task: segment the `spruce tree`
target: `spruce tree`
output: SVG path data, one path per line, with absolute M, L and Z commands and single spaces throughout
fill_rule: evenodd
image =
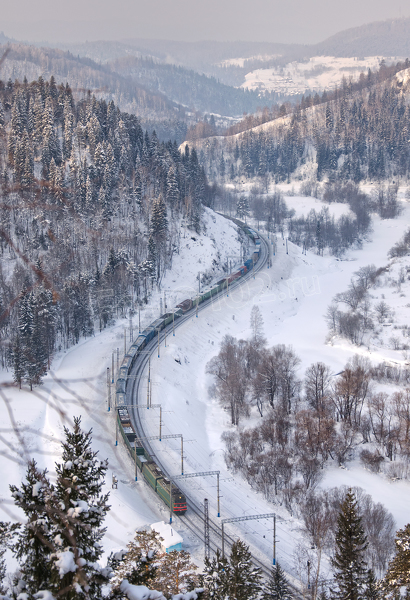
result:
M 362 600 L 365 596 L 365 588 L 367 573 L 366 564 L 364 558 L 364 553 L 367 547 L 367 539 L 362 526 L 361 519 L 358 513 L 357 503 L 354 497 L 352 490 L 349 490 L 341 506 L 341 509 L 337 521 L 336 544 L 335 554 L 331 561 L 334 572 L 334 579 L 337 585 L 337 589 L 334 593 L 334 597 L 340 600 Z
M 157 573 L 153 583 L 153 588 L 161 592 L 167 597 L 174 595 L 191 591 L 199 587 L 200 582 L 199 577 L 195 572 L 198 568 L 191 560 L 189 553 L 185 551 L 174 551 L 164 554 L 159 564 Z
M 366 579 L 366 583 L 365 596 L 366 600 L 378 600 L 381 596 L 381 587 L 380 582 L 376 578 L 373 571 L 370 568 L 367 573 Z
M 159 197 L 154 200 L 151 214 L 150 233 L 154 238 L 158 242 L 164 240 L 167 232 L 168 227 L 167 212 L 165 203 L 161 194 Z
M 229 563 L 228 578 L 228 596 L 237 600 L 253 600 L 258 597 L 261 587 L 260 583 L 261 579 L 261 569 L 253 566 L 251 553 L 249 552 L 249 548 L 245 543 L 238 539 L 232 546 Z
M 396 547 L 396 553 L 389 565 L 383 581 L 383 586 L 388 592 L 393 593 L 400 590 L 400 588 L 404 586 L 406 590 L 407 596 L 410 594 L 410 524 L 407 524 L 404 528 L 397 531 L 395 543 Z
M 278 562 L 272 569 L 270 577 L 265 587 L 260 600 L 291 600 L 293 596 L 289 589 L 289 585 L 285 575 L 282 569 Z
M 161 546 L 162 539 L 156 531 L 148 531 L 142 530 L 135 533 L 134 540 L 127 544 L 127 550 L 119 561 L 118 556 L 110 555 L 109 563 L 114 569 L 114 575 L 110 581 L 115 596 L 124 578 L 132 585 L 144 585 L 150 588 L 155 586 L 154 582 L 158 568 L 158 560 L 161 560 L 163 553 Z
M 31 598 L 39 591 L 48 589 L 50 581 L 51 571 L 50 558 L 53 546 L 52 535 L 52 522 L 50 509 L 52 496 L 52 488 L 49 482 L 46 471 L 39 471 L 34 460 L 28 463 L 25 483 L 24 481 L 19 488 L 11 484 L 10 490 L 15 503 L 24 513 L 27 521 L 19 528 L 17 538 L 12 547 L 13 552 L 19 564 L 22 578 L 25 584 L 25 590 Z
M 229 567 L 227 559 L 222 557 L 222 556 L 218 548 L 215 556 L 210 560 L 207 556 L 205 559 L 205 565 L 204 572 L 201 577 L 201 585 L 207 590 L 207 596 L 213 600 L 225 600 L 228 592 L 228 579 Z
M 175 173 L 174 167 L 172 164 L 168 171 L 167 178 L 166 198 L 167 202 L 171 208 L 172 213 L 177 207 L 179 199 L 179 191 L 177 179 Z
M 26 371 L 26 367 L 25 356 L 22 347 L 21 343 L 21 339 L 18 331 L 13 342 L 11 353 L 13 369 L 13 377 L 14 381 L 19 387 L 21 390 L 21 385 L 25 375 Z
M 92 598 L 100 598 L 102 585 L 104 580 L 98 561 L 103 552 L 101 541 L 105 532 L 102 524 L 109 507 L 107 503 L 109 494 L 101 493 L 107 466 L 107 461 L 100 462 L 97 458 L 97 452 L 93 452 L 91 446 L 91 430 L 85 433 L 81 429 L 81 418 L 74 418 L 73 432 L 64 427 L 65 439 L 63 443 L 62 463 L 56 464 L 57 479 L 55 488 L 56 510 L 53 516 L 53 538 L 59 546 L 51 556 L 51 576 L 50 591 L 65 600 L 84 598 L 84 594 Z

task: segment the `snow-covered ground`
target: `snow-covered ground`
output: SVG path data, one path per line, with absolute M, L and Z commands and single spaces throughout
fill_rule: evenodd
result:
M 124 547 L 132 537 L 137 527 L 166 518 L 167 514 L 159 500 L 143 482 L 135 482 L 132 464 L 121 444 L 115 447 L 115 423 L 113 412 L 107 412 L 107 367 L 111 368 L 113 351 L 115 366 L 118 347 L 122 359 L 125 329 L 129 346 L 130 322 L 124 319 L 104 331 L 55 356 L 50 374 L 45 377 L 43 386 L 35 388 L 31 394 L 27 389 L 18 390 L 12 385 L 12 372 L 0 372 L 1 392 L 4 406 L 0 442 L 0 460 L 2 476 L 0 484 L 0 502 L 4 513 L 2 520 L 22 518 L 10 499 L 9 484 L 19 485 L 24 477 L 27 461 L 34 457 L 41 468 L 47 468 L 53 480 L 54 464 L 60 455 L 64 425 L 69 425 L 73 416 L 81 415 L 84 429 L 93 428 L 93 447 L 99 451 L 101 458 L 109 458 L 109 469 L 106 486 L 111 491 L 110 502 L 112 507 L 106 520 L 107 534 L 105 542 L 107 551 Z M 240 252 L 237 230 L 233 224 L 206 208 L 203 220 L 205 233 L 198 235 L 184 228 L 181 234 L 180 253 L 174 255 L 172 271 L 166 273 L 162 283 L 162 291 L 154 290 L 151 303 L 141 310 L 141 328 L 159 317 L 165 289 L 167 306 L 173 306 L 198 291 L 198 273 L 208 272 L 218 279 L 223 274 L 221 269 L 230 257 L 238 256 Z M 118 489 L 111 489 L 113 474 L 118 478 Z M 133 321 L 134 335 L 138 333 L 138 315 Z M 154 385 L 153 396 L 158 392 Z
M 389 65 L 403 59 L 396 57 L 369 56 L 362 59 L 356 57 L 346 58 L 338 58 L 330 56 L 317 56 L 311 58 L 306 62 L 292 62 L 282 67 L 257 69 L 246 74 L 245 80 L 241 87 L 251 90 L 256 90 L 260 92 L 271 91 L 286 95 L 292 95 L 303 94 L 306 90 L 315 91 L 331 90 L 340 85 L 344 76 L 348 81 L 351 76 L 355 81 L 362 72 L 366 73 L 369 68 L 373 71 L 378 70 L 382 59 Z
M 324 361 L 336 374 L 355 353 L 365 354 L 378 362 L 385 356 L 403 361 L 402 352 L 377 348 L 355 347 L 340 339 L 332 345 L 326 344 L 327 327 L 323 316 L 334 295 L 346 289 L 354 272 L 367 264 L 386 265 L 388 251 L 408 227 L 410 208 L 403 201 L 404 213 L 396 220 L 374 219 L 373 231 L 362 250 L 351 250 L 344 260 L 302 253 L 298 247 L 288 243 L 289 254 L 281 237 L 276 238 L 277 251 L 272 268 L 264 270 L 238 289 L 177 329 L 175 337 L 168 337 L 166 349 L 162 344 L 161 357 L 151 359 L 153 404 L 162 404 L 163 434 L 182 434 L 184 439 L 185 472 L 221 470 L 221 518 L 277 512 L 277 555 L 283 567 L 296 576 L 293 554 L 301 536 L 301 523 L 280 506 L 269 504 L 246 483 L 226 470 L 221 433 L 230 427 L 229 416 L 210 395 L 211 378 L 206 373 L 206 364 L 217 352 L 223 336 L 227 334 L 245 338 L 250 335 L 250 312 L 253 305 L 259 306 L 264 320 L 264 332 L 269 344 L 291 344 L 301 360 L 300 377 L 312 362 Z M 107 412 L 106 370 L 111 364 L 112 351 L 124 347 L 123 332 L 129 321 L 123 321 L 54 358 L 52 375 L 46 378 L 43 386 L 32 393 L 7 386 L 12 374 L 3 372 L 2 398 L 5 404 L 0 452 L 3 477 L 0 483 L 0 495 L 4 512 L 18 517 L 8 492 L 9 483 L 19 484 L 24 474 L 24 461 L 31 456 L 51 471 L 58 456 L 63 423 L 73 415 L 81 414 L 84 428 L 93 427 L 95 447 L 103 458 L 108 457 L 110 466 L 107 488 L 111 488 L 111 474 L 119 479 L 118 489 L 111 490 L 112 509 L 107 518 L 106 550 L 123 548 L 138 526 L 167 518 L 169 512 L 143 480 L 135 482 L 132 462 L 121 445 L 115 446 L 114 415 Z M 180 256 L 174 259 L 173 272 L 168 274 L 163 283 L 169 304 L 188 296 L 187 289 L 197 289 L 197 273 L 206 271 L 219 251 L 221 261 L 240 252 L 237 237 L 230 223 L 218 216 L 207 214 L 207 238 L 186 233 Z M 392 482 L 383 476 L 369 473 L 356 461 L 344 469 L 328 469 L 322 485 L 358 484 L 392 512 L 399 528 L 409 521 L 406 502 L 410 487 L 408 481 Z M 272 556 L 272 521 L 268 520 L 242 522 L 240 528 L 228 527 L 228 531 L 240 535 L 263 555 Z M 211 517 L 216 519 L 216 478 L 191 478 L 181 484 L 200 501 L 208 497 Z M 172 475 L 180 471 L 180 440 L 168 440 L 155 443 L 155 451 Z M 184 537 L 184 546 L 200 564 L 204 550 L 185 529 L 183 519 L 175 519 L 174 528 Z M 313 207 L 320 209 L 320 201 L 293 196 L 286 199 L 299 212 L 307 212 Z M 145 416 L 148 434 L 158 435 L 159 413 L 152 408 Z M 159 315 L 159 293 L 142 315 L 143 325 Z M 22 437 L 14 433 L 6 409 L 14 418 Z M 403 298 L 393 294 L 388 303 L 399 302 L 403 310 Z M 347 208 L 340 205 L 332 205 L 338 211 Z

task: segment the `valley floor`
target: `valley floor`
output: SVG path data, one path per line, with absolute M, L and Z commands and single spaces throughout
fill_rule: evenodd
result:
M 288 255 L 284 240 L 277 238 L 277 252 L 271 269 L 267 268 L 227 297 L 177 329 L 175 337 L 168 338 L 167 347 L 161 346 L 161 359 L 152 359 L 153 403 L 161 403 L 163 410 L 163 434 L 184 434 L 185 472 L 221 470 L 221 518 L 276 512 L 278 545 L 277 556 L 285 570 L 297 580 L 301 575 L 295 565 L 294 553 L 303 536 L 301 523 L 280 506 L 269 504 L 240 477 L 233 476 L 225 467 L 221 433 L 230 427 L 230 418 L 213 397 L 210 388 L 213 380 L 205 372 L 207 362 L 218 353 L 221 340 L 226 333 L 243 339 L 250 336 L 250 313 L 253 305 L 259 306 L 264 322 L 264 333 L 269 345 L 290 344 L 301 359 L 300 377 L 311 363 L 321 361 L 330 366 L 333 373 L 339 373 L 348 359 L 356 353 L 363 354 L 376 362 L 386 359 L 404 362 L 401 352 L 379 347 L 355 347 L 342 340 L 326 343 L 328 333 L 324 315 L 334 295 L 346 289 L 354 272 L 367 264 L 386 265 L 388 251 L 408 227 L 410 208 L 404 202 L 401 217 L 394 220 L 374 219 L 373 231 L 361 250 L 350 250 L 344 260 L 309 253 L 303 255 L 300 248 L 288 243 Z M 2 479 L 0 489 L 4 518 L 20 518 L 10 500 L 8 485 L 21 483 L 27 458 L 34 456 L 41 466 L 47 466 L 51 472 L 59 455 L 62 427 L 72 416 L 81 414 L 84 429 L 93 428 L 94 447 L 99 450 L 101 458 L 109 458 L 109 478 L 106 483 L 112 508 L 107 519 L 106 551 L 123 548 L 138 526 L 168 518 L 168 512 L 143 481 L 134 482 L 133 466 L 121 444 L 115 447 L 115 427 L 113 411 L 107 412 L 106 369 L 111 366 L 112 351 L 124 348 L 123 333 L 129 322 L 125 320 L 55 357 L 52 372 L 41 387 L 31 392 L 10 387 L 11 373 L 2 373 L 2 395 L 4 407 L 15 420 L 3 419 L 1 445 Z M 356 462 L 351 462 L 346 469 L 328 468 L 321 486 L 360 485 L 393 513 L 398 527 L 403 527 L 408 521 L 406 502 L 410 488 L 410 481 L 391 482 L 383 475 L 371 474 Z M 249 521 L 230 531 L 242 537 L 262 554 L 272 557 L 272 521 Z M 172 272 L 164 284 L 165 289 L 181 288 L 180 282 L 196 288 L 195 274 L 206 266 L 199 241 L 194 263 L 188 247 L 186 262 L 178 264 L 178 277 L 174 282 Z M 180 440 L 155 441 L 155 451 L 171 473 L 178 473 L 180 466 Z M 188 480 L 190 493 L 199 501 L 209 497 L 211 517 L 216 517 L 216 480 L 209 478 Z M 238 254 L 237 243 L 230 224 L 217 216 L 215 235 L 219 235 L 228 254 Z M 201 563 L 203 550 L 184 528 L 182 519 L 176 519 L 174 526 L 184 538 L 184 547 L 192 553 L 196 562 Z M 145 425 L 148 435 L 157 435 L 159 415 L 152 409 Z M 158 296 L 142 316 L 145 324 L 157 314 Z M 111 489 L 111 477 L 114 473 L 118 480 L 118 489 Z M 292 203 L 311 202 L 294 197 Z M 170 305 L 177 295 L 170 292 Z

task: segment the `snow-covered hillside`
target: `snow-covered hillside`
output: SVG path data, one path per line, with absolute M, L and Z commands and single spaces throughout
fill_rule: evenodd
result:
M 44 384 L 31 392 L 27 389 L 16 390 L 11 372 L 1 372 L 3 408 L 2 436 L 0 443 L 2 479 L 0 486 L 0 497 L 3 510 L 2 520 L 23 518 L 12 503 L 9 484 L 19 485 L 25 474 L 27 461 L 33 457 L 41 468 L 47 468 L 53 482 L 54 464 L 60 455 L 63 426 L 72 423 L 72 417 L 81 415 L 84 429 L 93 428 L 93 447 L 99 451 L 101 459 L 109 458 L 109 469 L 106 489 L 111 491 L 110 503 L 112 507 L 107 519 L 106 549 L 121 548 L 131 539 L 137 527 L 166 518 L 164 507 L 157 497 L 141 482 L 134 482 L 134 470 L 121 444 L 115 447 L 115 428 L 114 411 L 107 412 L 107 368 L 111 368 L 113 352 L 116 360 L 117 347 L 122 359 L 125 331 L 130 345 L 130 320 L 121 320 L 115 325 L 65 351 L 60 352 L 55 356 L 50 373 L 44 379 Z M 141 309 L 141 328 L 159 317 L 165 289 L 167 305 L 172 306 L 196 293 L 198 286 L 198 272 L 220 279 L 228 257 L 238 256 L 240 252 L 237 229 L 231 222 L 205 208 L 203 220 L 203 233 L 199 235 L 186 229 L 181 236 L 180 253 L 174 255 L 172 271 L 165 274 L 161 291 L 154 290 L 151 303 Z M 111 489 L 111 479 L 114 474 L 119 480 L 118 489 Z M 138 335 L 138 311 L 133 323 L 133 335 Z M 162 392 L 154 383 L 153 397 Z
M 362 59 L 357 57 L 347 58 L 339 58 L 332 56 L 315 56 L 304 62 L 291 62 L 283 67 L 263 68 L 252 71 L 245 76 L 245 80 L 241 87 L 246 89 L 259 91 L 261 93 L 273 91 L 286 96 L 299 95 L 305 93 L 308 89 L 312 92 L 319 92 L 333 89 L 341 83 L 343 76 L 347 79 L 351 78 L 355 80 L 359 77 L 360 73 L 367 73 L 368 68 L 374 71 L 378 69 L 383 59 L 388 64 L 398 62 L 402 58 L 394 57 L 368 56 Z
M 331 345 L 327 343 L 327 326 L 323 317 L 334 295 L 346 289 L 354 271 L 371 263 L 381 267 L 387 263 L 387 252 L 402 236 L 408 225 L 410 209 L 403 200 L 403 214 L 396 220 L 375 220 L 372 234 L 361 250 L 350 251 L 344 260 L 308 253 L 291 244 L 287 255 L 284 239 L 277 237 L 277 251 L 272 268 L 264 270 L 228 296 L 177 329 L 175 338 L 168 338 L 167 347 L 161 347 L 161 358 L 151 360 L 153 403 L 161 403 L 163 410 L 163 433 L 184 434 L 185 472 L 221 470 L 221 518 L 277 512 L 278 557 L 286 571 L 295 577 L 299 577 L 294 558 L 295 549 L 303 538 L 301 523 L 281 506 L 270 504 L 239 477 L 226 470 L 221 432 L 230 427 L 229 417 L 209 392 L 213 381 L 205 371 L 207 362 L 216 355 L 224 334 L 245 338 L 250 335 L 250 312 L 253 305 L 259 306 L 264 322 L 264 332 L 269 344 L 291 344 L 301 360 L 300 376 L 313 361 L 323 361 L 337 374 L 348 359 L 357 353 L 379 361 L 384 357 L 404 362 L 401 351 L 382 348 L 356 347 L 341 339 Z M 19 439 L 11 421 L 3 424 L 1 497 L 3 510 L 17 519 L 17 512 L 9 501 L 8 484 L 21 482 L 25 460 L 31 456 L 51 470 L 58 455 L 63 421 L 74 415 L 82 415 L 84 427 L 94 429 L 94 445 L 110 463 L 109 478 L 114 473 L 119 479 L 118 489 L 111 490 L 111 511 L 108 516 L 106 550 L 123 548 L 137 526 L 167 518 L 168 511 L 144 481 L 135 482 L 133 466 L 121 444 L 115 446 L 114 414 L 106 412 L 106 370 L 111 364 L 112 351 L 124 346 L 123 333 L 129 322 L 121 322 L 55 358 L 52 371 L 42 387 L 31 393 L 7 387 L 12 374 L 3 372 L 3 399 L 23 436 Z M 197 290 L 197 272 L 208 270 L 219 251 L 222 264 L 228 255 L 238 254 L 237 236 L 231 223 L 207 211 L 206 220 L 207 236 L 186 235 L 186 243 L 181 245 L 181 255 L 174 259 L 173 271 L 167 274 L 164 284 L 170 304 L 187 296 L 187 288 Z M 399 528 L 408 521 L 407 501 L 410 485 L 407 481 L 392 482 L 385 476 L 368 472 L 356 461 L 352 461 L 347 469 L 329 468 L 322 483 L 324 487 L 345 484 L 362 486 L 393 513 Z M 245 522 L 238 529 L 230 528 L 260 553 L 268 557 L 272 555 L 272 522 L 264 520 Z M 216 483 L 213 477 L 191 479 L 181 485 L 200 501 L 209 497 L 211 517 L 216 518 Z M 155 453 L 168 467 L 170 473 L 178 473 L 180 466 L 180 440 L 155 441 Z M 204 550 L 184 527 L 183 519 L 175 519 L 175 528 L 183 537 L 185 546 L 200 564 Z M 159 293 L 142 315 L 143 324 L 147 324 L 159 315 Z M 159 413 L 152 409 L 145 423 L 148 434 L 157 435 Z M 292 205 L 301 212 L 308 211 L 316 200 L 292 197 Z M 399 294 L 392 295 L 388 303 L 402 306 L 406 303 Z M 112 488 L 109 479 L 105 487 Z

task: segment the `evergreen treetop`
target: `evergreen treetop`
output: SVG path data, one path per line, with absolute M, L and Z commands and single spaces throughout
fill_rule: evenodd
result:
M 352 490 L 349 490 L 341 506 L 339 515 L 337 520 L 336 547 L 334 557 L 330 560 L 334 571 L 334 579 L 337 586 L 334 596 L 340 600 L 360 600 L 365 597 L 365 583 L 367 575 L 367 567 L 363 557 L 365 549 L 367 548 L 367 539 L 362 526 L 361 519 L 358 513 L 357 503 Z

